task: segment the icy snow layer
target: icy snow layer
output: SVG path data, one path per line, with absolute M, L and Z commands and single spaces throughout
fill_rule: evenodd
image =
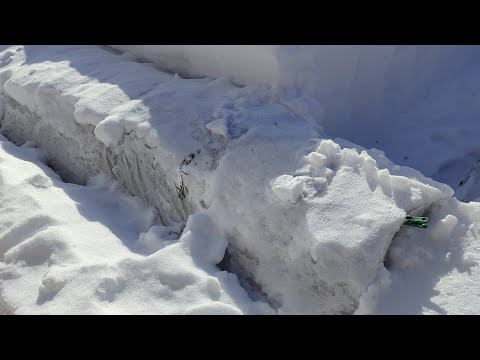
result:
M 480 156 L 480 149 L 477 138 L 480 128 L 480 122 L 476 121 L 480 114 L 480 83 L 477 78 L 480 68 L 480 46 L 385 46 L 344 45 L 314 46 L 246 46 L 224 45 L 211 46 L 189 45 L 114 45 L 116 49 L 128 51 L 143 59 L 155 62 L 164 68 L 194 75 L 225 76 L 243 85 L 266 84 L 275 86 L 282 102 L 300 116 L 308 114 L 319 119 L 327 134 L 347 139 L 368 148 L 381 148 L 394 163 L 416 168 L 426 175 L 456 188 L 462 178 Z M 301 105 L 291 101 L 292 97 L 302 100 Z
M 190 217 L 184 230 L 174 223 L 171 227 L 153 226 L 156 211 L 152 208 L 145 207 L 140 199 L 125 193 L 119 185 L 100 175 L 92 179 L 87 187 L 62 182 L 54 172 L 39 161 L 39 153 L 34 149 L 26 147 L 18 148 L 1 136 L 0 141 L 0 277 L 0 290 L 5 303 L 18 314 L 124 314 L 158 313 L 163 314 L 250 314 L 255 313 L 268 314 L 274 312 L 265 303 L 253 303 L 234 276 L 213 266 L 221 260 L 227 243 L 216 231 L 208 215 L 200 212 Z
M 4 111 L 1 130 L 17 143 L 33 140 L 50 154 L 49 163 L 66 179 L 82 183 L 92 176 L 104 172 L 115 178 L 131 192 L 157 208 L 163 226 L 171 226 L 189 220 L 184 236 L 209 264 L 211 274 L 219 270 L 212 266 L 221 262 L 228 242 L 229 266 L 267 295 L 268 301 L 282 313 L 354 313 L 361 295 L 373 281 L 384 273 L 383 260 L 391 239 L 401 226 L 406 212 L 452 197 L 453 189 L 428 179 L 413 169 L 393 165 L 380 151 L 364 149 L 340 139 L 321 141 L 317 120 L 309 109 L 311 102 L 293 97 L 280 98 L 262 87 L 236 87 L 224 79 L 186 79 L 163 73 L 148 65 L 132 62 L 129 56 L 119 56 L 98 47 L 72 46 L 7 47 L 0 55 L 0 86 Z M 146 229 L 138 242 L 151 251 L 156 251 L 169 243 L 163 228 Z M 175 272 L 175 262 L 165 260 L 166 264 L 138 265 L 138 272 L 148 278 L 157 266 Z M 28 275 L 11 279 L 10 285 L 28 287 Z M 7 253 L 19 251 L 23 247 L 14 244 Z M 210 241 L 216 244 L 214 250 L 205 244 Z M 76 263 L 83 266 L 84 257 Z M 189 227 L 195 227 L 187 237 Z M 114 262 L 114 254 L 108 260 Z

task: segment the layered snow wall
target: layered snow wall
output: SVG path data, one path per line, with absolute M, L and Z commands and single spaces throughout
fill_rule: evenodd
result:
M 379 150 L 367 150 L 341 139 L 329 140 L 321 128 L 322 120 L 308 109 L 317 103 L 286 94 L 280 95 L 263 86 L 238 87 L 225 78 L 184 79 L 177 75 L 164 73 L 149 65 L 134 62 L 128 54 L 120 56 L 99 47 L 87 46 L 17 46 L 5 48 L 0 54 L 1 124 L 2 132 L 17 144 L 32 140 L 49 154 L 49 163 L 65 180 L 80 183 L 99 173 L 106 173 L 158 210 L 159 224 L 163 226 L 185 222 L 200 211 L 208 220 L 201 221 L 195 229 L 205 239 L 213 234 L 227 245 L 232 268 L 266 294 L 269 303 L 281 313 L 353 313 L 357 308 L 362 294 L 384 270 L 383 261 L 394 234 L 401 228 L 406 212 L 452 197 L 453 189 L 429 179 L 413 169 L 392 164 Z M 16 244 L 6 246 L 2 251 L 6 260 L 18 249 Z M 220 263 L 223 255 L 210 259 L 211 266 Z

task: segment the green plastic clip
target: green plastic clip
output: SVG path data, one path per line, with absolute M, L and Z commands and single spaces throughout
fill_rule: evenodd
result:
M 406 216 L 405 220 L 404 225 L 422 228 L 427 228 L 428 226 L 427 227 L 428 218 L 426 217 Z

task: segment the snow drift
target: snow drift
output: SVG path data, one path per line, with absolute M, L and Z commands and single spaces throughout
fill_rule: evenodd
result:
M 260 84 L 272 86 L 278 94 L 279 100 L 299 116 L 311 117 L 318 121 L 329 136 L 345 138 L 368 148 L 380 148 L 396 163 L 418 169 L 426 175 L 455 187 L 474 164 L 480 152 L 476 136 L 480 128 L 479 122 L 474 120 L 480 115 L 479 103 L 480 85 L 477 80 L 477 75 L 480 70 L 480 46 L 418 45 L 414 46 L 380 45 L 372 46 L 356 45 L 300 46 L 247 46 L 153 45 L 149 46 L 127 45 L 114 45 L 113 47 L 136 55 L 142 59 L 156 62 L 160 67 L 194 76 L 205 75 L 230 79 L 244 85 Z
M 332 117 L 318 105 L 336 92 L 321 94 L 321 86 L 333 88 L 333 78 L 317 86 L 305 69 L 301 84 L 281 72 L 288 86 L 275 92 L 267 86 L 236 86 L 226 78 L 186 79 L 134 61 L 129 54 L 119 55 L 96 46 L 12 46 L 0 52 L 0 130 L 19 146 L 30 140 L 48 153 L 48 164 L 67 181 L 94 186 L 106 175 L 156 209 L 143 208 L 137 200 L 126 200 L 138 214 L 121 206 L 112 213 L 115 221 L 104 219 L 105 226 L 83 220 L 73 205 L 72 190 L 62 197 L 56 189 L 79 189 L 86 204 L 109 211 L 119 205 L 100 205 L 108 199 L 90 189 L 62 183 L 53 173 L 30 157 L 27 173 L 47 172 L 47 177 L 32 176 L 50 193 L 71 216 L 72 221 L 53 213 L 25 189 L 21 194 L 27 201 L 3 212 L 4 235 L 14 231 L 30 202 L 40 204 L 34 217 L 49 220 L 35 228 L 35 220 L 24 219 L 36 230 L 0 238 L 3 260 L 1 290 L 6 302 L 18 312 L 102 313 L 107 312 L 203 313 L 270 313 L 293 314 L 297 313 L 344 314 L 373 311 L 388 272 L 383 263 L 390 243 L 410 211 L 451 200 L 453 189 L 430 179 L 413 169 L 393 164 L 381 150 L 368 150 L 325 132 Z M 6 184 L 1 199 L 5 204 L 16 203 L 12 195 L 31 180 L 9 173 L 24 152 L 2 141 L 5 175 L 2 181 Z M 275 69 L 286 70 L 294 60 L 295 47 L 250 48 L 252 57 L 258 50 L 265 65 L 274 58 L 268 54 L 285 54 Z M 356 66 L 337 69 L 357 69 L 341 76 L 352 76 L 354 84 L 342 88 L 341 94 L 358 91 L 370 82 L 354 77 L 360 66 L 370 67 L 366 51 L 357 49 Z M 311 64 L 315 70 L 319 61 L 328 61 L 314 50 L 299 48 L 306 58 L 296 64 Z M 105 256 L 96 255 L 93 266 L 86 260 L 96 251 L 96 233 L 102 236 Z M 349 47 L 336 47 L 330 60 L 349 61 Z M 436 70 L 458 61 L 446 51 Z M 81 238 L 63 233 L 78 223 L 85 235 Z M 268 302 L 250 300 L 232 274 L 217 267 L 236 272 L 251 298 Z M 137 293 L 143 306 L 132 308 Z M 14 222 L 7 220 L 13 208 L 17 214 Z M 46 276 L 48 285 L 32 286 Z M 363 106 L 367 98 L 361 98 L 351 106 Z M 54 273 L 53 285 L 48 287 L 50 270 Z M 206 61 L 214 53 L 200 52 Z M 107 237 L 108 229 L 122 229 Z M 204 70 L 202 62 L 197 62 L 199 74 Z M 174 308 L 167 300 L 184 304 Z M 386 47 L 387 54 L 401 50 Z M 72 267 L 60 272 L 58 265 Z M 280 76 L 273 70 L 266 77 Z M 241 77 L 243 69 L 233 66 Z M 236 60 L 225 55 L 222 61 Z

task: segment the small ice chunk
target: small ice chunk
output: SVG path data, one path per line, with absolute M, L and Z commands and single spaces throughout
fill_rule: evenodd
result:
M 277 178 L 272 180 L 270 184 L 272 190 L 277 197 L 284 202 L 296 203 L 302 197 L 304 184 L 309 177 L 305 176 L 300 176 L 294 177 L 290 175 L 282 175 Z
M 326 156 L 322 154 L 315 152 L 311 152 L 313 153 L 308 154 L 306 158 L 309 163 L 317 168 L 319 168 L 323 167 L 327 164 L 328 160 Z
M 228 129 L 224 119 L 217 119 L 205 125 L 207 129 L 208 129 L 214 134 L 219 135 L 223 137 L 227 137 L 228 135 Z
M 458 224 L 458 219 L 454 215 L 448 214 L 445 218 L 436 223 L 432 228 L 430 233 L 430 237 L 438 241 L 443 241 L 448 240 L 454 227 Z

